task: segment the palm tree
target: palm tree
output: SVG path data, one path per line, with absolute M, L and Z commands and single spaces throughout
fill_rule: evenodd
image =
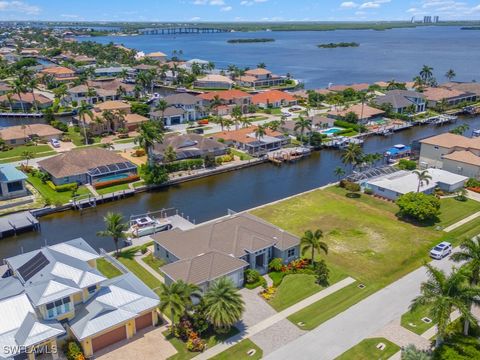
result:
M 351 143 L 348 146 L 345 150 L 342 156 L 342 162 L 345 164 L 351 164 L 353 169 L 359 164 L 360 164 L 363 158 L 363 151 L 360 145 Z
M 345 177 L 345 171 L 342 167 L 338 166 L 334 169 L 334 175 L 340 180 L 344 175 Z
M 423 65 L 423 66 L 419 74 L 423 82 L 423 84 L 428 84 L 431 79 L 432 79 L 433 75 L 433 68 L 427 65 Z
M 301 138 L 302 143 L 304 143 L 304 134 L 305 130 L 311 131 L 312 122 L 310 119 L 306 119 L 301 116 L 299 116 L 295 123 L 294 130 L 295 131 L 296 131 L 300 130 Z
M 166 285 L 163 283 L 160 284 L 160 303 L 159 308 L 164 314 L 168 311 L 170 319 L 172 323 L 171 327 L 171 331 L 172 335 L 174 334 L 175 322 L 186 309 L 186 305 L 184 301 L 184 292 L 183 285 L 178 282 L 174 282 L 169 285 Z
M 315 249 L 319 252 L 322 251 L 326 254 L 328 254 L 328 245 L 320 239 L 323 238 L 323 234 L 322 230 L 318 229 L 314 231 L 308 230 L 306 231 L 301 239 L 300 243 L 302 250 L 302 255 L 311 250 L 311 263 L 314 264 L 315 254 Z
M 238 131 L 239 123 L 241 123 L 243 115 L 243 111 L 241 107 L 242 106 L 236 105 L 232 110 L 232 118 L 234 119 L 236 131 L 237 129 Z
M 446 72 L 445 77 L 450 81 L 452 81 L 456 76 L 456 74 L 454 70 L 452 69 L 450 69 Z
M 106 229 L 102 231 L 97 232 L 97 236 L 104 237 L 111 237 L 115 245 L 116 253 L 117 257 L 119 254 L 119 249 L 118 244 L 120 240 L 126 237 L 125 231 L 129 230 L 128 229 L 128 225 L 129 224 L 125 223 L 123 215 L 119 213 L 108 212 L 104 218 L 105 226 L 106 224 Z
M 212 120 L 212 122 L 218 125 L 220 125 L 221 129 L 222 133 L 223 132 L 225 127 L 226 127 L 228 120 L 223 117 L 220 115 L 216 115 Z
M 85 94 L 89 101 L 87 102 L 92 103 L 92 98 L 98 95 L 95 89 L 91 87 L 88 87 L 87 90 L 86 94 Z
M 414 85 L 412 86 L 416 89 L 421 89 L 424 84 L 423 85 L 423 81 L 421 77 L 419 76 L 417 76 L 413 78 Z
M 452 255 L 451 259 L 456 262 L 465 262 L 465 266 L 469 273 L 469 282 L 472 287 L 476 287 L 478 285 L 480 278 L 480 242 L 478 237 L 473 238 L 469 239 L 464 239 L 460 246 L 460 250 Z M 469 323 L 468 319 L 465 319 L 464 326 L 464 335 L 467 336 L 469 328 Z
M 110 110 L 104 110 L 102 113 L 102 122 L 106 122 L 107 123 L 107 127 L 109 132 L 113 132 L 115 127 L 114 124 L 116 117 L 114 113 Z
M 23 112 L 25 113 L 25 108 L 23 100 L 21 95 L 27 91 L 27 88 L 24 82 L 19 78 L 17 78 L 11 83 L 12 91 L 18 96 L 21 106 Z
M 26 161 L 25 166 L 27 169 L 28 167 L 29 160 L 30 160 L 34 158 L 34 153 L 31 151 L 25 150 L 27 151 L 23 151 L 21 155 L 22 159 Z
M 432 358 L 427 351 L 420 350 L 416 348 L 413 344 L 411 344 L 406 347 L 402 349 L 401 356 L 401 360 L 431 360 Z
M 33 102 L 36 112 L 38 112 L 38 103 L 37 103 L 35 95 L 34 90 L 37 89 L 38 84 L 38 80 L 37 79 L 32 77 L 31 80 L 30 78 L 26 84 L 26 87 L 28 91 L 31 91 L 32 95 Z
M 266 64 L 263 62 L 259 62 L 261 63 L 257 64 L 257 68 L 261 68 L 264 69 L 266 68 Z
M 66 86 L 67 85 L 62 84 L 53 90 L 54 95 L 58 98 L 61 103 L 63 99 L 68 93 L 68 90 Z
M 155 110 L 161 112 L 161 121 L 163 125 L 164 119 L 164 115 L 166 110 L 169 106 L 168 102 L 164 99 L 160 99 L 155 107 Z
M 420 188 L 424 185 L 428 185 L 432 179 L 431 175 L 428 172 L 428 170 L 424 170 L 420 171 L 418 170 L 414 170 L 413 173 L 417 175 L 418 179 L 418 183 L 417 192 L 418 194 L 420 192 Z
M 82 101 L 79 108 L 78 109 L 78 115 L 80 120 L 81 120 L 84 131 L 85 143 L 85 145 L 88 145 L 87 127 L 86 124 L 86 116 L 90 116 L 89 117 L 92 121 L 94 117 L 92 111 L 87 103 L 83 100 Z
M 203 298 L 206 310 L 205 314 L 208 321 L 219 331 L 226 333 L 234 324 L 240 320 L 245 309 L 244 302 L 233 282 L 229 278 L 223 277 L 213 283 L 205 294 Z
M 139 144 L 145 151 L 147 155 L 148 162 L 151 167 L 153 164 L 153 159 L 151 156 L 151 149 L 156 142 L 161 143 L 163 140 L 163 127 L 159 123 L 150 121 L 141 123 L 138 129 L 139 135 L 134 139 L 135 144 Z
M 257 140 L 259 140 L 264 136 L 266 135 L 266 130 L 265 126 L 259 125 L 258 124 L 255 130 L 255 136 Z
M 441 270 L 434 268 L 429 264 L 425 265 L 430 278 L 421 285 L 421 294 L 413 300 L 410 306 L 410 311 L 414 311 L 420 306 L 428 306 L 431 308 L 429 315 L 437 325 L 436 347 L 440 346 L 443 342 L 445 337 L 447 327 L 450 322 L 450 316 L 454 310 L 458 310 L 463 317 L 469 321 L 476 321 L 470 310 L 470 303 L 479 304 L 480 289 L 476 287 L 473 288 L 466 283 L 467 278 L 465 270 L 453 268 L 452 272 L 448 276 Z
M 250 118 L 246 117 L 242 117 L 241 122 L 242 127 L 248 127 L 252 124 L 252 120 Z

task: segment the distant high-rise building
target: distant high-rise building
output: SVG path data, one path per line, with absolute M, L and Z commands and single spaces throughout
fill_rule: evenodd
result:
M 432 17 L 430 16 L 424 16 L 424 18 L 423 22 L 426 23 L 432 23 Z
M 412 16 L 411 21 L 411 23 L 415 23 L 415 16 Z
M 438 23 L 439 21 L 439 16 L 434 16 L 433 21 L 434 23 Z

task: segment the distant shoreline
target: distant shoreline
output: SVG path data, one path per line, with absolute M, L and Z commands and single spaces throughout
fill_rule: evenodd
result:
M 358 47 L 360 46 L 360 44 L 355 42 L 342 42 L 338 43 L 328 43 L 316 45 L 318 46 L 316 47 L 328 49 L 339 48 Z

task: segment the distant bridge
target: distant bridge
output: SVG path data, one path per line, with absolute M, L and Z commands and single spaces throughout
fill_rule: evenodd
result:
M 140 29 L 139 32 L 144 35 L 163 35 L 168 34 L 166 35 L 173 34 L 171 35 L 178 34 L 189 34 L 212 33 L 219 33 L 230 32 L 230 30 L 226 29 L 213 28 L 193 27 L 171 27 L 169 28 L 154 28 Z

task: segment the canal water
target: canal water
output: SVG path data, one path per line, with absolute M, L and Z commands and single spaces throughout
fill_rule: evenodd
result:
M 198 223 L 214 218 L 225 215 L 228 209 L 236 211 L 244 210 L 316 188 L 334 181 L 333 169 L 337 166 L 343 166 L 341 162 L 341 152 L 337 150 L 322 150 L 296 163 L 278 167 L 265 163 L 257 166 L 193 181 L 153 192 L 139 194 L 131 198 L 112 203 L 101 205 L 94 209 L 87 210 L 82 213 L 75 211 L 62 212 L 41 218 L 42 231 L 38 233 L 29 233 L 10 238 L 0 239 L 0 259 L 37 248 L 45 244 L 52 244 L 83 236 L 95 249 L 102 247 L 108 250 L 113 250 L 112 239 L 96 237 L 96 233 L 103 228 L 103 217 L 108 211 L 121 212 L 127 218 L 133 214 L 139 214 L 164 208 L 176 208 Z M 387 137 L 379 136 L 368 137 L 364 145 L 364 152 L 369 153 L 382 153 L 390 146 L 401 143 L 409 145 L 412 141 L 447 131 L 464 122 L 470 124 L 469 136 L 473 129 L 480 128 L 480 117 L 461 119 L 455 124 L 440 127 L 428 126 L 412 128 Z

